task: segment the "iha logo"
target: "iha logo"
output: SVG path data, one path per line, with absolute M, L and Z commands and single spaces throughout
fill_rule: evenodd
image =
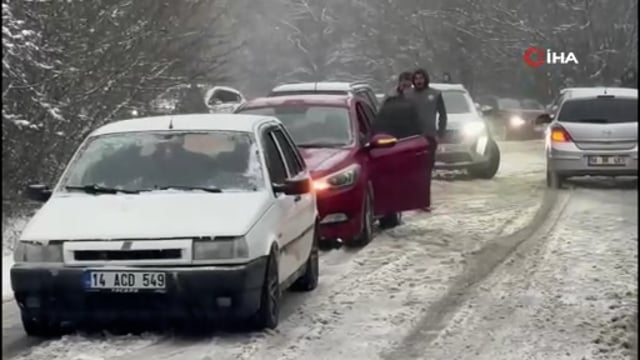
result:
M 524 53 L 524 61 L 531 67 L 535 68 L 540 66 L 544 64 L 579 64 L 578 60 L 573 52 L 557 52 L 549 50 L 544 50 L 540 48 L 530 47 Z

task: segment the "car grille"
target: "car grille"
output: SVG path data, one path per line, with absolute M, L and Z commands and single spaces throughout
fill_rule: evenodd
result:
M 125 251 L 121 250 L 80 250 L 74 251 L 74 259 L 77 261 L 100 261 L 123 260 L 146 260 L 169 259 L 180 259 L 182 255 L 182 249 L 160 249 L 158 250 L 129 250 Z
M 441 143 L 448 144 L 457 144 L 461 143 L 464 139 L 462 134 L 461 131 L 457 130 L 447 130 L 445 134 L 440 140 Z

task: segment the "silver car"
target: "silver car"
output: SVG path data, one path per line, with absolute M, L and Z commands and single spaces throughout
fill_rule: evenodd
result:
M 497 143 L 493 138 L 485 120 L 480 114 L 468 91 L 460 84 L 448 84 L 434 83 L 429 86 L 441 91 L 448 117 L 447 130 L 445 135 L 440 141 L 436 154 L 435 168 L 446 170 L 465 170 L 473 177 L 487 179 L 493 178 L 497 172 L 500 164 L 500 153 Z
M 574 90 L 565 95 L 555 114 L 542 115 L 537 120 L 538 124 L 549 123 L 545 135 L 545 148 L 547 167 L 547 186 L 559 189 L 567 178 L 575 176 L 637 176 L 638 156 L 638 120 L 637 101 L 638 93 L 637 89 L 599 87 L 595 88 Z

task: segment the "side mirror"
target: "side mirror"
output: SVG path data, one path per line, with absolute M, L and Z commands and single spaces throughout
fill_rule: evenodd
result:
M 553 118 L 551 115 L 547 114 L 542 114 L 536 118 L 535 123 L 537 125 L 541 125 L 548 124 L 552 122 Z
M 373 136 L 369 142 L 364 147 L 368 149 L 383 148 L 389 148 L 395 146 L 397 142 L 397 139 L 390 135 L 381 133 Z
M 309 178 L 302 178 L 300 179 L 291 179 L 285 180 L 285 184 L 274 184 L 273 187 L 274 192 L 279 193 L 283 193 L 286 195 L 300 195 L 310 193 L 312 190 L 312 184 Z
M 48 186 L 41 184 L 31 184 L 33 185 L 28 185 L 26 189 L 25 194 L 28 199 L 40 202 L 46 202 L 50 198 L 52 194 L 52 190 Z

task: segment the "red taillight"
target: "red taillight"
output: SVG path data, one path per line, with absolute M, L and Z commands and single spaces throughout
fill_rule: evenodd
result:
M 551 129 L 550 138 L 552 142 L 570 142 L 572 141 L 571 137 L 567 131 L 564 128 L 560 127 L 555 127 Z

